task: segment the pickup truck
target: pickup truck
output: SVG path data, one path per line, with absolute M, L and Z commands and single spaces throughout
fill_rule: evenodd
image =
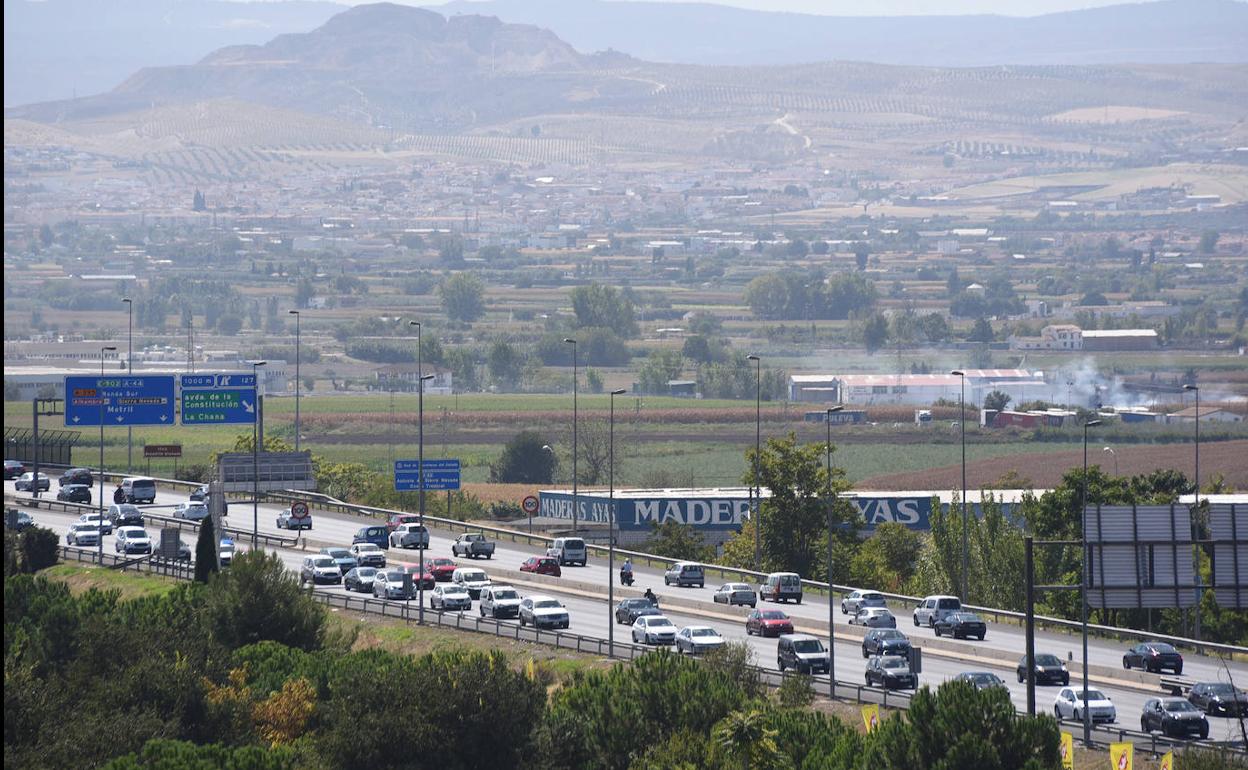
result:
M 483 534 L 475 533 L 465 533 L 458 536 L 452 547 L 453 556 L 458 557 L 462 556 L 474 558 L 483 557 L 491 559 L 495 550 L 495 544 L 487 540 Z

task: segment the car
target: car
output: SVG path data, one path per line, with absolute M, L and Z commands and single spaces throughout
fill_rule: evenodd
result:
M 961 603 L 957 596 L 939 595 L 932 595 L 924 598 L 915 608 L 912 615 L 914 626 L 926 625 L 930 628 L 934 627 L 935 622 L 949 614 L 961 610 Z
M 415 589 L 430 590 L 435 587 L 437 581 L 427 567 L 426 567 L 422 574 L 419 564 L 412 564 L 400 563 L 393 566 L 394 568 L 412 575 L 413 585 Z
M 1146 732 L 1159 731 L 1168 737 L 1185 738 L 1191 736 L 1197 736 L 1203 740 L 1209 737 L 1209 723 L 1204 713 L 1185 698 L 1149 698 L 1144 704 L 1141 719 L 1141 731 Z
M 413 549 L 426 549 L 429 545 L 429 532 L 425 526 L 414 523 L 406 523 L 398 526 L 389 536 L 390 547 Z
M 730 606 L 735 605 L 755 607 L 757 603 L 757 596 L 753 588 L 745 583 L 727 583 L 718 587 L 713 595 L 713 602 L 718 603 L 723 603 Z
M 1215 682 L 1211 683 L 1198 683 L 1192 686 L 1188 696 L 1189 701 L 1210 716 L 1238 717 L 1248 715 L 1248 694 L 1226 682 Z
M 520 565 L 520 571 L 523 572 L 559 577 L 561 576 L 561 568 L 556 558 L 549 556 L 535 556 L 527 559 Z
M 944 616 L 934 622 L 933 627 L 936 636 L 949 635 L 959 639 L 966 639 L 973 636 L 982 641 L 986 635 L 986 624 L 975 613 L 963 612 L 955 612 Z
M 868 659 L 864 677 L 868 686 L 877 685 L 885 690 L 902 689 L 917 689 L 918 676 L 910 670 L 909 659 L 898 656 L 874 656 Z
M 569 613 L 563 605 L 554 598 L 547 596 L 525 597 L 520 603 L 519 618 L 520 626 L 531 625 L 539 629 L 543 627 L 567 629 L 570 623 Z
M 786 634 L 779 637 L 777 647 L 777 666 L 782 673 L 790 667 L 803 674 L 828 674 L 830 667 L 830 657 L 821 640 L 809 634 Z
M 82 547 L 86 546 L 93 547 L 100 545 L 101 534 L 98 528 L 94 525 L 89 525 L 82 522 L 74 522 L 70 527 L 66 537 L 67 544 Z
M 777 610 L 769 610 L 753 609 L 747 617 L 746 626 L 747 635 L 757 634 L 761 636 L 778 636 L 786 633 L 790 634 L 795 631 L 790 617 L 784 612 Z
M 122 480 L 122 488 L 123 502 L 135 504 L 140 503 L 151 504 L 155 502 L 156 492 L 156 483 L 154 479 L 147 477 L 129 477 Z
M 1183 668 L 1183 657 L 1172 645 L 1162 642 L 1151 641 L 1134 645 L 1123 657 L 1123 668 L 1128 669 L 1138 667 L 1155 674 L 1167 669 L 1172 670 L 1176 676 L 1182 674 Z
M 454 572 L 458 567 L 457 563 L 452 559 L 445 557 L 435 557 L 425 560 L 426 568 L 434 577 L 436 582 L 447 582 L 451 580 Z
M 209 494 L 209 484 L 202 484 L 190 493 L 189 498 L 191 501 L 204 502 Z
M 386 567 L 386 554 L 383 549 L 371 543 L 355 543 L 348 549 L 358 566 L 381 567 Z
M 275 525 L 278 529 L 299 530 L 309 530 L 313 529 L 313 517 L 311 511 L 304 509 L 301 511 L 302 515 L 295 515 L 295 511 L 290 508 L 281 511 L 276 518 Z
M 179 538 L 177 541 L 177 554 L 176 559 L 179 561 L 184 561 L 188 562 L 192 561 L 192 550 L 190 546 Z
M 58 480 L 58 486 L 63 487 L 73 485 L 84 485 L 88 487 L 93 486 L 94 478 L 92 473 L 88 468 L 70 468 L 63 472 Z
M 232 559 L 236 549 L 235 543 L 232 538 L 224 537 L 219 540 L 218 549 L 218 562 L 221 567 L 227 567 L 232 563 Z
M 692 562 L 676 562 L 668 567 L 664 574 L 664 584 L 669 586 L 673 584 L 677 586 L 695 586 L 703 589 L 705 579 L 703 565 Z
M 117 529 L 115 537 L 115 551 L 126 555 L 135 554 L 151 554 L 153 550 L 153 544 L 149 535 L 142 527 L 134 526 L 126 526 Z
M 863 607 L 848 620 L 850 625 L 859 625 L 874 628 L 896 628 L 896 619 L 888 608 L 878 607 Z
M 862 654 L 865 659 L 871 655 L 898 656 L 909 657 L 912 647 L 910 640 L 902 633 L 895 629 L 872 629 L 865 634 L 862 644 Z
M 39 473 L 37 483 L 36 481 L 33 472 L 25 472 L 15 480 L 14 485 L 15 491 L 35 491 L 31 486 L 37 486 L 37 491 L 48 491 L 50 488 L 50 479 L 45 473 Z
M 352 554 L 349 549 L 338 547 L 326 547 L 320 549 L 319 553 L 328 556 L 334 560 L 343 574 L 358 566 L 358 562 Z
M 885 598 L 879 591 L 855 590 L 847 594 L 841 601 L 840 606 L 842 615 L 855 615 L 860 608 L 871 607 L 883 608 L 887 606 Z
M 637 644 L 656 645 L 667 645 L 675 643 L 677 629 L 668 618 L 660 614 L 643 616 L 636 619 L 633 623 L 631 633 L 633 642 Z
M 352 544 L 368 543 L 374 545 L 383 550 L 388 549 L 389 545 L 389 532 L 385 526 L 375 525 L 362 527 L 357 530 L 353 537 Z
M 489 586 L 480 592 L 479 610 L 481 617 L 489 616 L 497 619 L 518 617 L 521 601 L 521 597 L 514 587 L 508 586 Z
M 384 570 L 379 570 L 375 573 L 372 592 L 375 598 L 407 600 L 416 596 L 416 586 L 414 581 L 410 583 L 410 587 L 405 589 L 405 577 L 410 574 L 398 568 L 391 567 Z
M 1079 722 L 1083 721 L 1084 707 L 1083 692 L 1081 687 L 1065 687 L 1057 694 L 1054 705 L 1054 714 L 1059 720 L 1068 719 Z M 1097 689 L 1088 689 L 1087 710 L 1093 723 L 1105 722 L 1110 723 L 1116 722 L 1116 708 L 1110 699 Z
M 192 501 L 204 503 L 211 511 L 212 503 L 212 496 L 209 484 L 203 484 L 190 493 L 189 498 Z M 228 500 L 223 496 L 221 508 L 222 515 L 228 515 Z
M 472 567 L 462 567 L 456 569 L 452 574 L 452 582 L 465 588 L 474 599 L 478 599 L 481 591 L 491 585 L 491 581 L 487 574 L 481 569 Z
M 24 464 L 16 460 L 6 459 L 4 462 L 4 480 L 12 480 L 17 478 L 26 472 Z
M 378 569 L 371 566 L 357 566 L 346 573 L 343 579 L 344 590 L 362 593 L 372 593 L 374 582 Z
M 210 515 L 207 506 L 200 502 L 188 501 L 179 503 L 174 506 L 173 515 L 174 518 L 184 519 L 194 521 L 202 521 Z
M 1034 660 L 1034 677 L 1036 685 L 1051 684 L 1066 686 L 1070 685 L 1070 675 L 1065 665 L 1056 655 L 1048 654 L 1036 654 Z M 1027 659 L 1025 655 L 1020 659 L 1016 669 L 1017 680 L 1020 684 L 1026 681 L 1026 667 Z
M 56 498 L 58 501 L 88 504 L 92 503 L 92 490 L 90 486 L 79 484 L 72 484 L 61 487 L 58 491 Z
M 722 648 L 727 641 L 713 628 L 708 626 L 686 626 L 677 633 L 675 640 L 677 652 L 693 655 L 701 654 Z
M 585 566 L 587 562 L 587 549 L 584 539 L 577 537 L 563 537 L 555 539 L 547 554 L 556 558 L 561 566 L 574 565 Z
M 647 599 L 641 598 L 630 598 L 620 601 L 615 610 L 615 620 L 617 624 L 630 625 L 634 623 L 639 616 L 661 615 L 660 609 Z
M 386 529 L 390 532 L 394 531 L 400 526 L 404 524 L 415 524 L 420 522 L 420 516 L 417 514 L 391 514 L 388 518 L 385 525 Z
M 471 609 L 472 600 L 467 590 L 461 586 L 453 583 L 435 585 L 430 593 L 429 604 L 431 609 L 442 611 L 465 611 Z
M 106 517 L 102 518 L 98 512 L 80 514 L 78 521 L 90 527 L 102 529 L 102 534 L 107 535 L 112 534 L 114 527 L 112 521 Z
M 1008 687 L 1003 680 L 994 673 L 983 671 L 974 671 L 970 672 L 963 672 L 954 677 L 954 681 L 965 681 L 969 682 L 978 690 L 984 690 L 996 688 L 1008 691 Z
M 774 602 L 783 602 L 794 601 L 798 604 L 801 604 L 803 594 L 800 576 L 795 573 L 771 573 L 759 589 L 759 599 L 768 599 Z
M 452 555 L 456 557 L 481 558 L 492 559 L 496 546 L 481 533 L 461 533 L 452 545 Z
M 144 522 L 142 511 L 136 505 L 123 503 L 121 504 L 111 504 L 108 509 L 108 518 L 118 526 L 141 526 Z
M 340 584 L 342 580 L 342 573 L 337 562 L 332 557 L 322 554 L 306 556 L 303 561 L 300 573 L 300 584 L 312 583 L 313 585 L 320 584 Z
M 32 516 L 25 511 L 13 509 L 8 509 L 15 514 L 10 522 L 9 511 L 6 511 L 5 526 L 16 532 L 20 532 L 36 526 Z

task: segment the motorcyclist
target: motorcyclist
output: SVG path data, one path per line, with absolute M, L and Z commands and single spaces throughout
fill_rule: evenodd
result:
M 125 494 L 121 484 L 117 484 L 117 485 L 113 495 L 113 500 L 115 504 L 121 504 L 125 502 Z
M 620 569 L 620 577 L 622 584 L 631 585 L 633 581 L 633 568 L 630 559 L 626 558 Z
M 658 597 L 653 592 L 651 588 L 647 588 L 644 594 L 644 598 L 646 598 L 650 603 L 656 607 L 658 606 Z

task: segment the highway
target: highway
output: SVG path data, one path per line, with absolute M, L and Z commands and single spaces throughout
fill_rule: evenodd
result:
M 606 639 L 609 611 L 606 602 L 606 582 L 610 577 L 604 559 L 592 559 L 586 567 L 565 567 L 562 579 L 539 577 L 516 573 L 521 562 L 539 551 L 536 547 L 501 541 L 492 560 L 455 559 L 458 563 L 478 566 L 496 577 L 496 581 L 515 585 L 524 596 L 538 593 L 554 595 L 568 607 L 572 621 L 570 632 Z M 989 670 L 1005 680 L 1016 708 L 1026 709 L 1026 686 L 1016 682 L 1014 666 L 1023 653 L 1023 632 L 1019 627 L 990 623 L 986 641 L 953 642 L 947 638 L 937 641 L 929 629 L 912 627 L 909 614 L 898 609 L 898 627 L 924 652 L 920 684 L 935 685 L 964 671 Z M 711 625 L 730 641 L 744 641 L 751 647 L 762 667 L 775 668 L 776 641 L 747 636 L 743 628 L 747 609 L 714 604 L 711 597 L 717 582 L 709 582 L 704 589 L 664 587 L 660 571 L 637 567 L 637 584 L 631 589 L 616 588 L 616 598 L 638 595 L 648 586 L 658 594 L 665 613 L 678 628 L 690 624 Z M 1137 731 L 1144 700 L 1162 695 L 1154 675 L 1121 676 L 1121 655 L 1128 645 L 1092 637 L 1088 644 L 1094 686 L 1106 693 L 1117 706 L 1120 727 Z M 314 510 L 314 530 L 302 533 L 309 540 L 305 549 L 275 549 L 287 565 L 297 570 L 305 554 L 314 552 L 322 545 L 350 545 L 354 532 L 373 519 Z M 863 682 L 864 663 L 859 642 L 862 633 L 839 613 L 839 597 L 835 615 L 837 680 L 844 682 Z M 762 607 L 783 609 L 799 628 L 827 638 L 827 606 L 818 596 L 800 605 L 760 603 Z M 1184 675 L 1196 681 L 1224 681 L 1228 676 L 1222 660 L 1186 653 Z M 1079 636 L 1037 631 L 1036 652 L 1079 658 Z M 62 536 L 76 515 L 28 508 L 38 524 L 51 528 Z M 1211 740 L 1243 742 L 1236 720 L 1210 718 Z M 252 504 L 231 501 L 227 526 L 248 530 L 252 522 Z M 259 531 L 291 538 L 297 533 L 276 529 L 277 505 L 260 505 Z M 450 556 L 454 533 L 431 528 L 431 546 L 428 555 Z M 168 515 L 172 504 L 186 500 L 184 492 L 161 488 L 151 512 Z M 1037 711 L 1051 713 L 1058 686 L 1036 686 Z M 1241 688 L 1248 682 L 1248 665 L 1229 662 L 1230 674 Z M 391 561 L 416 562 L 419 552 L 390 550 Z M 630 628 L 617 624 L 616 641 L 629 641 Z M 112 552 L 113 537 L 105 537 L 105 552 Z M 1072 687 L 1080 684 L 1076 667 L 1072 669 Z M 1064 729 L 1080 734 L 1079 724 L 1069 724 Z M 11 480 L 5 483 L 6 496 L 14 494 Z M 237 538 L 240 550 L 248 546 L 247 538 Z M 191 533 L 183 533 L 183 540 L 191 541 Z M 826 692 L 826 678 L 819 691 Z M 155 537 L 157 526 L 148 527 Z M 52 496 L 58 487 L 53 480 Z

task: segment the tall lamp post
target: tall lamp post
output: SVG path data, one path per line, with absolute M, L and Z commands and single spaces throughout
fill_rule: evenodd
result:
M 967 492 L 965 414 L 965 372 L 961 370 L 955 370 L 950 374 L 961 377 L 960 400 L 961 468 L 962 539 L 961 599 L 963 603 L 968 602 L 969 562 L 968 529 L 969 531 Z
M 609 446 L 609 545 L 608 598 L 608 657 L 614 657 L 614 629 L 615 623 L 613 615 L 614 605 L 614 585 L 615 579 L 614 560 L 616 529 L 616 522 L 614 492 L 614 398 L 625 393 L 625 389 L 610 391 Z
M 420 376 L 418 384 L 418 447 L 419 489 L 418 493 L 419 507 L 419 521 L 422 533 L 427 531 L 424 524 L 426 479 L 423 466 L 423 393 L 426 381 L 433 379 L 434 374 Z M 424 618 L 423 585 L 423 577 L 425 573 L 425 552 L 428 546 L 421 546 L 419 550 L 418 601 L 418 621 L 423 624 Z
M 542 445 L 542 451 L 549 453 L 551 456 L 556 468 L 558 460 L 557 455 L 554 450 L 550 445 Z M 532 535 L 533 531 L 533 514 L 529 513 L 529 534 Z M 557 476 L 552 468 L 552 484 L 557 484 Z
M 754 534 L 754 567 L 756 571 L 761 571 L 761 485 L 759 477 L 759 467 L 761 447 L 761 356 L 751 354 L 746 358 L 756 364 L 756 447 L 753 466 L 753 485 L 754 508 L 751 512 Z
M 259 443 L 259 421 L 261 417 L 261 410 L 257 409 L 253 422 L 253 532 L 251 548 L 256 551 L 258 544 L 258 455 L 260 450 Z M 253 381 L 259 395 L 260 385 L 258 369 L 268 363 L 264 360 L 250 361 L 253 371 Z
M 1083 423 L 1083 471 L 1081 495 L 1081 526 L 1080 541 L 1083 547 L 1081 590 L 1082 681 L 1082 700 L 1083 704 L 1082 715 L 1085 745 L 1091 746 L 1091 714 L 1087 705 L 1089 689 L 1088 678 L 1088 648 L 1087 631 L 1088 609 L 1087 595 L 1089 588 L 1089 552 L 1087 546 L 1088 463 L 1087 458 L 1088 429 L 1100 425 L 1102 421 L 1095 419 Z
M 1195 423 L 1195 459 L 1194 510 L 1199 514 L 1200 504 L 1200 490 L 1199 443 L 1200 438 L 1199 427 L 1201 417 L 1200 408 L 1200 389 L 1198 385 L 1188 384 L 1183 386 L 1185 391 L 1194 391 L 1196 412 Z M 1200 602 L 1203 592 L 1201 588 L 1197 587 L 1196 592 L 1196 604 L 1193 610 L 1194 614 L 1194 639 L 1199 640 L 1201 635 L 1200 624 Z M 1192 516 L 1193 527 L 1196 527 L 1196 516 Z M 1195 547 L 1199 552 L 1199 546 Z M 1194 538 L 1197 533 L 1193 532 Z
M 133 375 L 133 299 L 124 297 L 121 301 L 127 305 L 128 313 L 128 339 L 127 372 L 129 375 Z M 133 471 L 132 457 L 133 433 L 132 426 L 127 425 L 127 472 L 129 473 Z
M 572 533 L 576 533 L 578 526 L 578 456 L 578 394 L 577 341 L 572 338 L 564 338 L 563 343 L 572 345 L 573 379 L 573 436 L 572 459 L 573 512 L 572 521 Z
M 300 311 L 293 309 L 288 311 L 291 315 L 295 316 L 296 324 L 296 344 L 295 348 L 296 358 L 296 399 L 295 404 L 296 408 L 295 423 L 295 448 L 296 452 L 300 451 L 301 422 L 300 419 L 300 397 L 301 393 L 300 370 L 300 350 L 301 346 Z
M 104 400 L 101 387 L 97 388 L 100 407 L 99 430 L 99 471 L 100 485 L 98 505 L 99 509 L 98 530 L 98 544 L 99 564 L 103 566 L 103 526 L 105 511 L 104 505 L 105 487 L 104 432 Z M 100 351 L 100 375 L 102 380 L 105 376 L 104 357 L 105 352 L 116 350 L 116 346 L 101 346 Z M 32 482 L 35 489 L 39 487 L 37 474 Z
M 1114 463 L 1114 470 L 1115 476 L 1119 476 L 1119 470 L 1118 461 L 1116 456 L 1116 452 L 1109 446 L 1105 446 L 1102 451 L 1111 455 L 1113 459 Z
M 832 454 L 831 435 L 831 416 L 844 409 L 843 404 L 826 408 L 825 420 L 827 433 L 825 448 L 826 454 L 827 484 L 826 488 L 827 504 L 828 535 L 827 558 L 828 610 L 829 698 L 835 698 L 834 631 L 833 566 L 833 515 L 834 503 L 832 489 L 832 473 L 831 458 Z

